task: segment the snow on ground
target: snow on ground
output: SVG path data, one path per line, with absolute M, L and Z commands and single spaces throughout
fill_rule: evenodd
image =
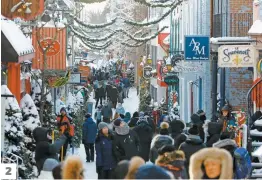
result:
M 74 154 L 76 154 L 80 156 L 83 161 L 85 165 L 85 179 L 97 179 L 96 167 L 96 163 L 94 162 L 90 163 L 86 163 L 86 155 L 85 151 L 84 146 L 85 145 L 81 144 L 80 148 L 75 150 Z M 124 99 L 123 107 L 125 108 L 126 112 L 130 112 L 132 114 L 136 111 L 138 110 L 139 100 L 137 94 L 136 94 L 137 92 L 135 88 L 131 88 L 129 92 L 129 98 Z M 95 105 L 95 104 L 94 103 L 93 110 L 93 115 L 95 111 L 94 107 Z

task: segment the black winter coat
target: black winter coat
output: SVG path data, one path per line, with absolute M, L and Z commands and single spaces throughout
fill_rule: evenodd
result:
M 146 163 L 149 159 L 149 155 L 151 142 L 153 137 L 153 130 L 149 124 L 145 122 L 142 122 L 137 126 L 132 129 L 136 132 L 139 138 L 141 147 L 141 151 L 139 152 L 139 156 L 143 158 L 145 161 Z
M 186 159 L 185 166 L 188 173 L 189 167 L 191 154 L 192 156 L 193 154 L 201 149 L 205 148 L 206 147 L 203 143 L 199 136 L 197 136 L 189 135 L 187 139 L 184 143 L 182 143 L 179 149 L 180 150 L 182 150 L 185 154 Z
M 132 127 L 131 128 L 136 126 L 137 123 L 139 119 L 139 117 L 132 117 L 128 125 L 130 126 L 128 127 Z
M 40 173 L 43 167 L 43 165 L 46 159 L 50 158 L 58 160 L 57 152 L 58 154 L 60 150 L 62 146 L 63 146 L 67 139 L 67 137 L 63 135 L 58 139 L 56 140 L 54 144 L 51 144 L 50 140 L 47 138 L 48 130 L 44 128 L 38 127 L 33 130 L 33 136 L 36 142 L 35 157 L 36 165 L 39 173 Z
M 98 99 L 105 96 L 105 89 L 102 87 L 100 87 L 96 89 L 95 94 L 95 98 Z
M 121 161 L 122 160 L 130 160 L 132 157 L 137 156 L 139 155 L 140 147 L 139 137 L 137 135 L 134 131 L 130 130 L 129 129 L 129 133 L 125 135 L 121 135 L 116 133 L 114 137 L 113 144 L 113 152 L 116 158 L 117 158 L 117 162 Z
M 153 139 L 151 143 L 150 150 L 150 156 L 149 154 L 150 160 L 153 164 L 154 163 L 158 156 L 158 151 L 162 146 L 167 145 L 172 145 L 174 144 L 174 140 L 170 136 L 166 135 L 156 135 Z
M 222 130 L 222 124 L 217 122 L 211 122 L 209 123 L 208 124 L 208 132 L 209 136 L 207 138 L 206 146 L 208 147 L 212 147 L 214 143 L 217 143 L 215 142 L 219 141 L 220 137 L 220 134 Z
M 117 101 L 118 97 L 118 92 L 117 88 L 113 87 L 110 92 L 109 95 L 111 101 Z

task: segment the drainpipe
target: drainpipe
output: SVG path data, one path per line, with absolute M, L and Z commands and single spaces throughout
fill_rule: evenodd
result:
M 221 68 L 220 79 L 220 109 L 222 109 L 225 104 L 225 68 Z
M 198 85 L 199 89 L 199 109 L 202 109 L 202 79 L 203 78 L 199 77 L 199 87 Z
M 217 107 L 217 67 L 218 55 L 219 54 L 215 53 L 212 60 L 212 121 L 216 121 Z

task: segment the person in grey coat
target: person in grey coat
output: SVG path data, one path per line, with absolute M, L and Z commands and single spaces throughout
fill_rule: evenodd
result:
M 101 113 L 103 117 L 103 122 L 110 123 L 110 119 L 112 118 L 113 113 L 111 107 L 109 107 L 108 103 L 105 103 L 105 104 L 102 109 Z

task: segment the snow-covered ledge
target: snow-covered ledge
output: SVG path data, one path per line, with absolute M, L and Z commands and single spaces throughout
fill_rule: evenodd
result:
M 260 0 L 254 0 L 253 3 L 253 24 L 248 32 L 249 35 L 254 36 L 262 36 L 262 18 L 260 16 L 260 9 L 262 5 L 262 1 Z

